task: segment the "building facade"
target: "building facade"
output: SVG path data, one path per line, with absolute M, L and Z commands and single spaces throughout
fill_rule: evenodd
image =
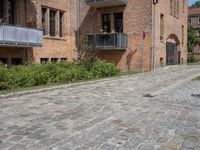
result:
M 40 63 L 46 61 L 52 61 L 67 60 L 71 61 L 76 59 L 76 52 L 74 48 L 75 47 L 74 43 L 75 39 L 73 24 L 74 22 L 70 15 L 70 11 L 75 8 L 71 8 L 71 1 L 67 0 L 19 0 L 21 1 L 13 0 L 0 0 L 0 16 L 3 20 L 1 24 L 0 31 L 0 61 L 6 64 L 11 65 L 36 63 Z M 31 41 L 37 40 L 34 45 Z M 29 37 L 29 39 L 26 38 Z
M 154 67 L 162 67 L 170 65 L 182 64 L 186 62 L 187 48 L 187 0 L 160 0 L 155 6 L 155 34 L 153 34 L 154 20 L 154 6 L 151 0 L 102 0 L 100 1 L 94 0 L 24 0 L 20 1 L 12 0 L 0 0 L 2 4 L 0 10 L 0 18 L 4 18 L 4 26 L 11 25 L 16 27 L 20 26 L 24 26 L 29 29 L 40 29 L 33 31 L 38 32 L 37 43 L 13 44 L 1 42 L 0 47 L 0 60 L 11 65 L 21 63 L 39 63 L 45 61 L 51 61 L 66 60 L 73 61 L 80 57 L 92 49 L 96 51 L 98 57 L 112 63 L 116 64 L 120 69 L 127 70 L 135 70 L 139 71 L 144 70 L 148 71 Z M 39 39 L 43 38 L 42 43 Z
M 200 40 L 200 8 L 189 8 L 188 15 L 188 25 L 191 26 L 194 31 L 195 31 L 196 35 L 196 39 L 199 40 Z M 196 45 L 193 49 L 192 51 L 196 59 L 196 60 L 200 61 L 200 45 Z
M 89 47 L 98 49 L 98 54 L 101 58 L 114 63 L 120 68 L 124 70 L 151 70 L 155 66 L 156 68 L 170 65 L 174 65 L 186 63 L 187 59 L 187 17 L 188 9 L 187 11 L 188 0 L 159 0 L 155 7 L 155 37 L 153 31 L 154 21 L 154 5 L 152 4 L 152 0 L 116 0 L 110 1 L 82 0 L 80 3 L 80 34 L 82 41 L 86 35 L 86 41 L 89 41 Z M 153 46 L 154 39 L 155 38 L 155 46 Z M 92 47 L 91 43 L 95 43 Z

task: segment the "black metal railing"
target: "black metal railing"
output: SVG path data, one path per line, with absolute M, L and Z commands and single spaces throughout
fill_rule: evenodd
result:
M 110 50 L 108 49 L 113 50 L 126 50 L 127 48 L 127 35 L 123 33 L 110 33 L 108 34 L 91 34 L 86 36 L 86 48 L 90 49 L 105 50 Z

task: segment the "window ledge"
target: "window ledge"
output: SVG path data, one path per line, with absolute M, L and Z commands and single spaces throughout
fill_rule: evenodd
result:
M 60 37 L 54 36 L 56 37 L 52 36 L 43 36 L 44 39 L 59 40 L 62 41 L 66 41 L 66 38 L 64 37 Z

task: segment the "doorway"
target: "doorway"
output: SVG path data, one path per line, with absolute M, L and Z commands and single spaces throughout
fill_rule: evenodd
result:
M 167 42 L 166 45 L 166 65 L 168 66 L 172 65 L 176 65 L 177 63 L 177 44 L 175 43 Z

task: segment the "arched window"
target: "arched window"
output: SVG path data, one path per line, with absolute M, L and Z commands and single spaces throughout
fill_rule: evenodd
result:
M 176 11 L 177 5 L 176 7 L 177 3 L 177 0 L 174 0 L 173 7 L 173 16 L 176 17 L 177 13 L 176 15 Z
M 176 17 L 179 18 L 179 0 L 177 0 L 177 13 Z
M 183 7 L 182 10 L 183 8 L 183 13 L 185 13 L 185 0 L 183 0 Z
M 173 15 L 173 0 L 170 0 L 170 15 Z

